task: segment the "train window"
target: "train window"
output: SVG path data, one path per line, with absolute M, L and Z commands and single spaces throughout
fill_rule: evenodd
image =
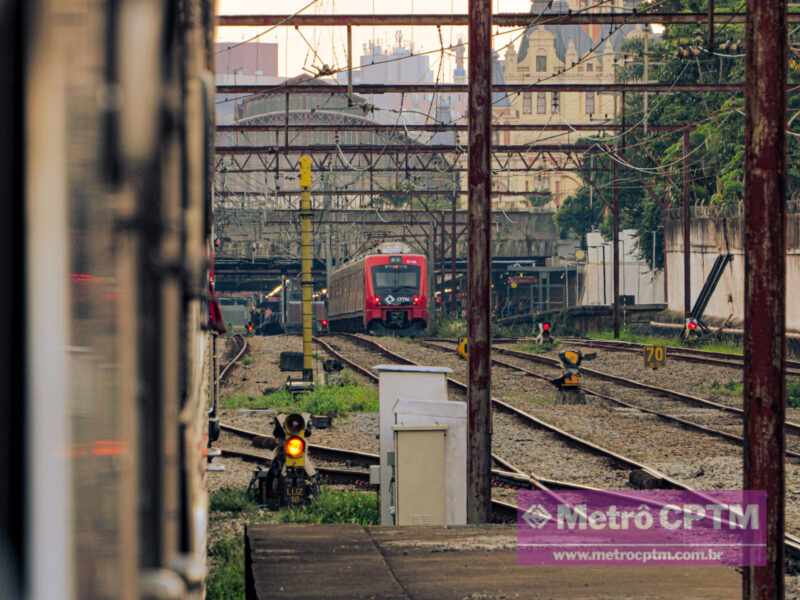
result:
M 373 268 L 373 284 L 375 289 L 375 293 L 379 295 L 387 293 L 405 290 L 410 291 L 414 291 L 418 290 L 420 281 L 420 266 L 403 264 L 392 264 L 388 265 L 377 266 Z

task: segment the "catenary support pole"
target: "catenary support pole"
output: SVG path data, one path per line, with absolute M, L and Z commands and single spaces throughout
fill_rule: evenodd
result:
M 684 130 L 683 137 L 682 185 L 682 214 L 683 236 L 683 264 L 684 286 L 684 317 L 688 319 L 691 312 L 691 223 L 690 200 L 689 173 L 688 155 L 689 151 L 689 132 Z
M 613 159 L 612 188 L 612 253 L 613 259 L 612 272 L 613 286 L 613 330 L 614 338 L 619 338 L 620 334 L 620 264 L 619 247 L 620 225 L 619 187 L 618 182 L 618 168 L 617 161 Z M 620 114 L 623 132 L 622 133 L 622 142 L 618 142 L 617 150 L 619 154 L 624 154 L 625 97 L 624 92 L 621 96 Z
M 748 0 L 748 18 L 746 30 L 746 134 L 744 223 L 745 227 L 744 423 L 744 490 L 766 490 L 766 514 L 767 558 L 765 566 L 746 566 L 743 573 L 743 595 L 746 600 L 784 599 L 784 567 L 785 492 L 784 433 L 786 390 L 785 384 L 786 252 L 786 139 L 787 21 L 785 0 Z
M 310 156 L 304 155 L 300 157 L 299 182 L 301 189 L 301 205 L 300 209 L 301 227 L 301 258 L 302 310 L 303 352 L 303 380 L 308 381 L 313 381 L 312 319 L 312 301 L 313 289 L 312 266 L 313 239 L 312 226 L 312 207 L 310 190 L 312 183 L 312 177 L 311 172 L 312 160 Z
M 468 424 L 469 432 L 467 509 L 469 523 L 487 522 L 491 515 L 491 379 L 490 332 L 491 268 L 491 174 L 490 170 L 491 146 L 491 72 L 492 68 L 491 23 L 491 0 L 469 0 L 469 62 L 468 119 L 469 129 L 468 282 L 468 305 L 467 309 L 469 354 L 468 361 Z

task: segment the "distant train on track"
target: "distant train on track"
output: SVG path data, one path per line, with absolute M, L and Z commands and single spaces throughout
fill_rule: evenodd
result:
M 428 308 L 427 261 L 423 255 L 413 254 L 405 244 L 384 243 L 376 251 L 342 265 L 331 274 L 328 292 L 328 312 L 330 331 L 369 332 L 378 334 L 395 332 L 401 335 L 418 335 L 424 331 L 428 322 Z

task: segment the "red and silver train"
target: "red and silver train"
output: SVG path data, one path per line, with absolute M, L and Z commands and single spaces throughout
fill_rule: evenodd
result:
M 423 255 L 412 254 L 407 246 L 395 244 L 382 244 L 376 251 L 343 265 L 331 274 L 328 292 L 328 314 L 330 331 L 338 331 L 384 333 L 395 332 L 402 335 L 417 335 L 423 332 L 428 322 L 428 308 L 427 261 Z

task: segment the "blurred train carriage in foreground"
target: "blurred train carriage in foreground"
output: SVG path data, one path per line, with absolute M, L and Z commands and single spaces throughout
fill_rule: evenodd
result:
M 214 87 L 212 72 L 214 6 L 210 0 L 86 2 L 74 0 L 5 1 L 0 22 L 2 105 L 6 126 L 0 140 L 0 187 L 10 207 L 0 225 L 4 256 L 11 256 L 8 337 L 14 350 L 3 358 L 11 377 L 3 378 L 0 462 L 0 597 L 45 600 L 117 598 L 202 598 L 205 577 L 207 514 L 206 484 L 207 404 L 211 381 L 210 330 L 222 330 L 210 280 Z

